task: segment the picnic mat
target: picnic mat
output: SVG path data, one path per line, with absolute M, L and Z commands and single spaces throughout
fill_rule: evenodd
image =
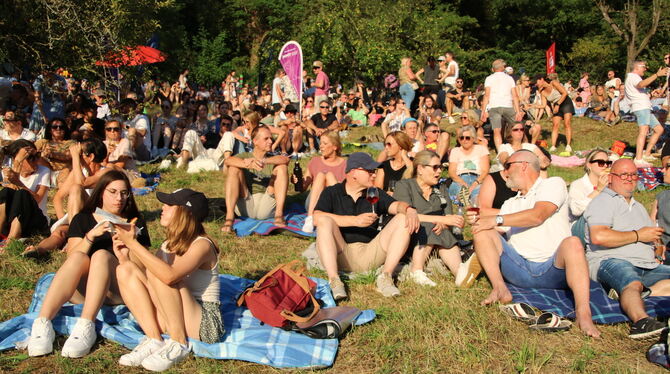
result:
M 152 174 L 140 173 L 140 177 L 146 179 L 146 183 L 145 187 L 136 188 L 132 187 L 133 195 L 138 196 L 149 194 L 151 192 L 155 191 L 158 186 L 160 182 L 161 177 L 159 173 Z
M 562 317 L 575 319 L 574 300 L 571 290 L 539 289 L 522 288 L 507 284 L 509 289 L 512 294 L 514 302 L 524 302 L 540 310 L 555 313 Z M 623 314 L 619 302 L 609 298 L 600 284 L 591 280 L 590 289 L 590 304 L 592 313 L 593 321 L 600 324 L 611 324 L 625 322 L 629 321 L 628 317 Z M 650 297 L 644 300 L 647 312 L 651 317 L 665 317 L 670 316 L 670 297 Z
M 239 237 L 247 236 L 252 234 L 263 235 L 268 235 L 277 230 L 281 230 L 298 235 L 308 237 L 316 237 L 316 229 L 312 233 L 308 233 L 301 231 L 306 217 L 304 205 L 298 203 L 294 203 L 289 206 L 284 217 L 287 226 L 282 227 L 274 225 L 274 218 L 262 220 L 258 220 L 247 217 L 240 217 L 235 220 L 233 224 L 233 229 Z
M 583 165 L 585 163 L 585 159 L 579 157 L 575 155 L 567 157 L 556 155 L 551 155 L 551 165 L 562 167 L 574 167 Z
M 638 190 L 643 191 L 650 191 L 663 184 L 663 169 L 659 167 L 646 167 L 644 168 L 638 168 L 638 172 L 639 178 L 637 185 Z
M 247 308 L 236 306 L 237 296 L 255 281 L 221 273 L 221 308 L 226 332 L 222 343 L 208 344 L 192 340 L 194 354 L 198 356 L 219 359 L 233 359 L 253 362 L 280 368 L 319 368 L 328 367 L 333 364 L 339 345 L 338 339 L 313 339 L 299 333 L 291 332 L 261 324 L 259 320 L 253 317 Z M 103 306 L 97 317 L 96 328 L 97 334 L 131 349 L 137 345 L 143 337 L 140 327 L 124 305 L 118 306 Z M 43 276 L 38 282 L 27 314 L 16 317 L 0 324 L 0 351 L 24 347 L 30 332 L 33 320 L 37 317 L 42 301 L 55 273 L 50 273 Z M 74 305 L 67 303 L 53 321 L 54 328 L 58 334 L 68 335 L 76 322 L 76 317 L 81 314 L 82 305 Z M 316 297 L 324 303 L 324 307 L 336 306 L 328 282 L 322 279 L 312 278 L 317 284 Z M 373 310 L 365 310 L 355 319 L 355 325 L 361 325 L 374 319 L 376 315 Z

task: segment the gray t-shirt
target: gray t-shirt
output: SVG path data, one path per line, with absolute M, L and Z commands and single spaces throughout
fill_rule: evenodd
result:
M 670 209 L 667 208 L 670 207 L 670 190 L 665 190 L 658 194 L 656 198 L 658 208 L 657 213 L 657 219 L 659 226 L 664 229 L 661 239 L 663 243 L 667 245 L 670 241 Z
M 588 206 L 584 214 L 588 227 L 595 226 L 607 226 L 613 230 L 625 232 L 639 229 L 653 225 L 649 216 L 644 206 L 632 198 L 629 204 L 624 197 L 606 187 L 601 194 L 595 197 Z M 613 258 L 629 261 L 634 266 L 646 269 L 654 269 L 659 265 L 655 260 L 654 248 L 653 243 L 636 242 L 613 248 L 605 247 L 592 244 L 590 240 L 590 230 L 586 230 L 587 251 L 586 255 L 589 265 L 591 279 L 597 281 L 597 274 L 601 261 Z

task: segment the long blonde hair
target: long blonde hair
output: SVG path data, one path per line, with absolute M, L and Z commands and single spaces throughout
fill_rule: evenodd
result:
M 186 253 L 188 249 L 198 236 L 202 236 L 208 238 L 214 247 L 217 254 L 219 253 L 219 249 L 214 242 L 206 233 L 202 223 L 195 219 L 195 218 L 188 209 L 182 206 L 177 206 L 170 224 L 166 229 L 166 250 L 171 253 L 175 253 L 178 257 Z
M 336 146 L 336 154 L 337 156 L 341 156 L 342 146 L 341 139 L 337 131 L 327 131 L 320 136 L 323 137 L 327 137 L 334 146 Z

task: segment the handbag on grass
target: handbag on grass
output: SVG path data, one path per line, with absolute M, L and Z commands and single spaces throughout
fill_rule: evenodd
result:
M 314 295 L 316 283 L 305 276 L 305 267 L 300 260 L 295 260 L 286 264 L 279 265 L 265 275 L 252 286 L 246 289 L 239 297 L 237 301 L 238 306 L 245 304 L 255 318 L 271 326 L 289 329 L 291 323 L 307 322 L 319 312 L 320 306 Z
M 294 325 L 293 330 L 300 332 L 310 337 L 317 339 L 327 339 L 338 338 L 346 332 L 352 324 L 354 320 L 362 311 L 354 307 L 346 306 L 335 306 L 337 307 L 323 308 L 310 320 L 306 322 L 301 322 Z

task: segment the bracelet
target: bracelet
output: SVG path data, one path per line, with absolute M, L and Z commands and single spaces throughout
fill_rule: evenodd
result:
M 93 244 L 93 241 L 89 239 L 87 235 L 84 235 L 84 239 L 90 244 Z
M 636 244 L 639 240 L 639 236 L 637 230 L 633 230 L 634 234 L 635 232 L 636 238 L 635 242 Z

